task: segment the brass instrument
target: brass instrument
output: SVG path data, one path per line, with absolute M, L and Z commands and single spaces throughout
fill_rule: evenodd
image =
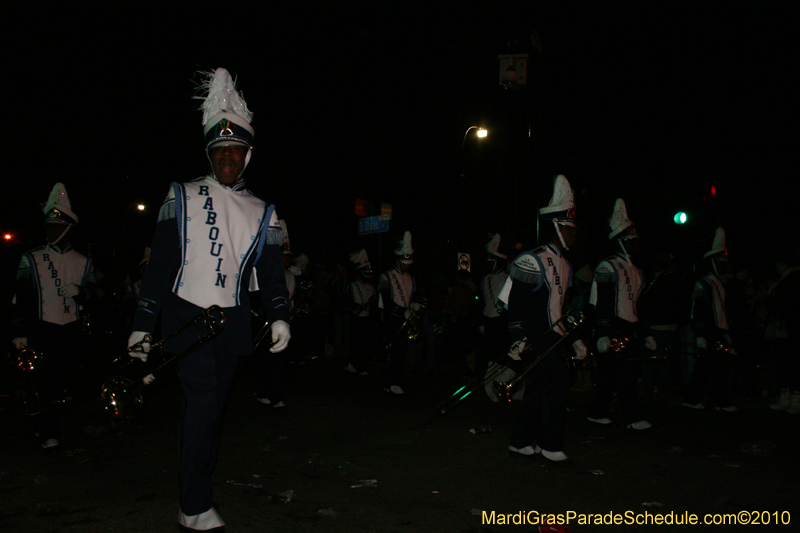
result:
M 621 333 L 617 331 L 610 334 L 610 341 L 607 352 L 619 357 L 621 360 L 631 362 L 639 362 L 659 360 L 664 360 L 669 358 L 666 349 L 660 354 L 657 350 L 651 355 L 641 355 L 641 339 L 635 339 L 637 350 L 631 345 L 632 340 Z
M 607 352 L 618 354 L 622 353 L 628 346 L 630 340 L 619 332 L 614 332 L 610 337 L 610 342 L 607 349 Z
M 552 330 L 556 325 L 563 322 L 561 325 L 564 334 L 545 351 L 529 363 L 527 367 L 510 381 L 505 383 L 497 383 L 494 385 L 495 391 L 499 397 L 511 403 L 512 390 L 517 384 L 523 381 L 533 368 L 562 343 L 585 319 L 585 315 L 580 310 L 572 309 L 562 316 L 548 332 Z M 533 343 L 526 345 L 521 353 L 528 350 Z
M 26 346 L 18 350 L 11 358 L 15 367 L 24 374 L 29 374 L 37 370 L 41 365 L 44 358 L 42 353 L 38 352 L 33 349 Z
M 537 338 L 530 342 L 525 339 L 526 345 L 521 353 L 525 352 L 532 346 L 536 344 L 557 328 L 561 328 L 565 331 L 563 336 L 532 362 L 510 382 L 496 384 L 493 380 L 507 369 L 497 361 L 493 366 L 491 365 L 485 376 L 479 376 L 457 390 L 449 397 L 436 407 L 435 414 L 440 416 L 445 414 L 459 404 L 476 390 L 492 383 L 498 396 L 510 402 L 511 398 L 511 389 L 525 377 L 536 365 L 566 338 L 584 321 L 585 315 L 579 310 L 570 308 L 559 319 Z M 514 362 L 507 353 L 506 355 L 509 359 Z
M 295 301 L 291 312 L 293 316 L 302 317 L 307 316 L 311 311 L 310 298 L 311 300 L 311 292 L 313 288 L 313 283 L 308 280 L 302 280 L 298 285 L 292 299 Z
M 38 414 L 43 410 L 43 406 L 33 378 L 36 371 L 42 366 L 44 359 L 43 354 L 27 346 L 7 355 L 11 365 L 19 372 L 13 380 L 16 388 L 13 397 L 20 402 L 24 413 L 31 416 Z
M 253 343 L 253 352 L 255 352 L 260 345 L 263 340 L 271 331 L 272 323 L 266 321 L 257 334 L 254 338 Z M 274 344 L 270 341 L 270 347 Z
M 162 348 L 165 342 L 192 328 L 196 329 L 197 340 L 189 347 L 163 363 L 145 377 L 135 382 L 127 378 L 119 376 L 109 378 L 102 384 L 101 395 L 105 407 L 110 413 L 114 421 L 130 419 L 138 415 L 143 405 L 142 389 L 164 376 L 165 367 L 176 363 L 194 351 L 220 334 L 224 327 L 226 319 L 220 306 L 214 305 L 205 310 L 185 325 L 154 343 L 148 334 L 141 342 L 128 348 L 128 352 L 135 351 L 145 343 L 151 343 L 151 351 L 156 348 Z M 122 361 L 129 362 L 133 360 L 127 353 L 115 359 L 112 364 Z
M 420 334 L 419 326 L 419 322 L 422 312 L 426 309 L 428 304 L 427 300 L 423 298 L 419 301 L 420 308 L 416 311 L 409 309 L 410 313 L 386 347 L 387 352 L 390 349 L 394 342 L 403 332 L 405 330 L 406 337 L 409 342 L 413 342 L 417 340 Z

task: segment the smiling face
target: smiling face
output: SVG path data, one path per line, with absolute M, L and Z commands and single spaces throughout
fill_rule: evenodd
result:
M 237 144 L 228 146 L 215 146 L 209 150 L 210 157 L 214 174 L 218 181 L 223 184 L 229 186 L 234 184 L 239 178 L 245 166 L 246 156 L 250 147 Z

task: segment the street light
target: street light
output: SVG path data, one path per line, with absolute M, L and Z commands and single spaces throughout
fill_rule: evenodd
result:
M 475 129 L 479 130 L 476 133 L 477 137 L 481 138 L 485 138 L 488 134 L 488 130 L 487 130 L 482 127 L 475 126 L 473 125 L 468 128 L 465 133 L 464 137 L 462 141 L 462 152 L 463 150 L 465 141 L 470 130 Z

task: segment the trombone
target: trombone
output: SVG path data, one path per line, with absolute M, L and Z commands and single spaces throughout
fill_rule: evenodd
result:
M 409 342 L 413 342 L 417 340 L 420 334 L 418 327 L 418 323 L 422 313 L 427 307 L 427 299 L 422 298 L 419 303 L 420 308 L 416 311 L 409 309 L 410 313 L 398 330 L 386 346 L 384 350 L 388 351 L 401 334 L 406 330 L 406 336 Z
M 546 337 L 549 333 L 560 327 L 565 333 L 511 381 L 496 385 L 496 391 L 507 401 L 511 401 L 511 389 L 525 377 L 540 361 L 550 353 L 584 321 L 585 316 L 579 309 L 569 308 L 562 317 L 557 320 L 544 332 L 530 343 L 525 338 L 526 346 L 521 353 L 526 351 Z M 494 367 L 488 371 L 485 376 L 478 376 L 468 383 L 457 390 L 449 397 L 437 406 L 435 412 L 436 416 L 442 416 L 458 405 L 476 390 L 494 382 L 495 378 L 505 371 L 505 367 L 496 361 Z M 505 357 L 510 357 L 507 353 Z
M 145 343 L 151 343 L 151 351 L 155 348 L 162 348 L 165 342 L 190 329 L 195 327 L 197 339 L 192 345 L 170 358 L 140 380 L 135 382 L 127 378 L 120 376 L 110 377 L 102 384 L 101 394 L 105 407 L 111 414 L 114 420 L 134 418 L 140 412 L 143 402 L 141 391 L 158 379 L 162 379 L 168 366 L 178 362 L 188 355 L 220 334 L 224 327 L 226 319 L 222 310 L 217 304 L 206 309 L 185 325 L 156 342 L 152 342 L 152 338 L 149 334 L 141 341 L 129 347 L 126 353 L 114 360 L 111 364 L 118 363 L 128 358 L 124 366 L 134 359 L 128 356 L 128 352 L 137 350 Z

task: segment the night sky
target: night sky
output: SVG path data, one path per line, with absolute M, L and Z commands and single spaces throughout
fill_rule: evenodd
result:
M 491 3 L 479 9 L 455 2 L 418 10 L 413 3 L 359 3 L 359 7 L 301 5 L 275 9 L 262 2 L 257 10 L 240 3 L 209 13 L 44 11 L 20 17 L 5 38 L 5 167 L 10 179 L 0 229 L 17 234 L 16 243 L 5 248 L 4 262 L 41 242 L 39 207 L 56 181 L 64 181 L 81 224 L 77 247 L 86 253 L 90 242 L 103 269 L 137 262 L 153 231 L 157 209 L 171 181 L 186 181 L 207 173 L 196 93 L 197 71 L 225 67 L 235 76 L 255 117 L 256 151 L 245 175 L 252 190 L 274 204 L 287 222 L 294 249 L 321 257 L 343 256 L 360 245 L 377 254 L 378 238 L 356 236 L 355 198 L 392 203 L 393 218 L 380 250 L 388 250 L 388 238 L 407 228 L 413 232 L 418 253 L 476 251 L 489 231 L 502 233 L 506 242 L 532 246 L 536 206 L 549 200 L 553 176 L 563 172 L 574 186 L 582 233 L 580 260 L 595 261 L 605 245 L 606 223 L 617 196 L 627 200 L 630 216 L 653 249 L 702 250 L 717 224 L 726 227 L 732 258 L 744 258 L 755 247 L 775 247 L 798 242 L 794 226 L 798 107 L 793 75 L 797 65 L 796 10 L 786 3 L 720 7 L 650 3 L 637 7 L 548 7 L 547 2 Z M 529 87 L 516 92 L 499 88 L 498 53 L 530 53 Z M 690 224 L 679 229 L 670 220 L 678 209 L 690 211 Z M 480 141 L 464 132 L 472 125 L 487 127 L 490 136 Z M 142 217 L 131 206 L 140 200 L 151 207 Z M 702 200 L 711 184 L 718 189 L 717 197 Z M 542 44 L 539 52 L 531 44 L 534 30 Z

